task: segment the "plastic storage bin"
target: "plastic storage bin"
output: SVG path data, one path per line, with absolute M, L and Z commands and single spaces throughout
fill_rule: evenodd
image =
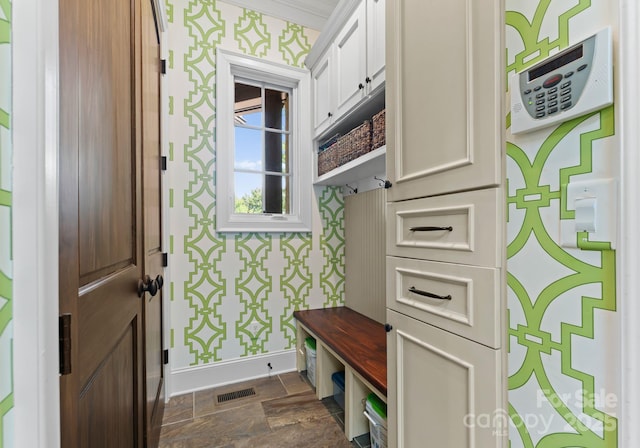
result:
M 365 410 L 364 414 L 369 421 L 371 448 L 387 448 L 387 423 L 386 404 L 373 393 L 370 393 L 367 398 L 365 406 Z
M 307 377 L 314 388 L 316 385 L 316 380 L 315 382 L 316 374 L 316 343 L 315 339 L 311 337 L 307 337 L 305 340 L 306 363 Z
M 345 407 L 345 375 L 343 371 L 332 373 L 333 389 L 333 396 L 335 400 L 343 411 Z

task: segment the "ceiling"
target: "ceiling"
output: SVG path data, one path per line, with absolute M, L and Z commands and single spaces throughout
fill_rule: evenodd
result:
M 258 1 L 252 0 L 224 0 L 225 2 L 251 9 L 276 17 L 318 30 L 322 30 L 327 20 L 340 0 L 262 0 Z

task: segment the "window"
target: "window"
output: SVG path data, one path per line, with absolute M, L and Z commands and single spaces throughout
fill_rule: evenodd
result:
M 311 231 L 311 186 L 309 76 L 306 71 L 217 49 L 217 141 L 216 148 L 217 230 L 222 232 L 257 231 Z

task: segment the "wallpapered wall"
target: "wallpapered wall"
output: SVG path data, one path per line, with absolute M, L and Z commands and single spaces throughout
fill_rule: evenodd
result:
M 11 91 L 11 2 L 7 0 L 0 0 L 0 448 L 11 448 L 13 439 L 12 410 L 13 406 L 12 353 L 12 280 L 11 225 L 11 189 L 12 184 L 11 173 Z
M 509 387 L 510 438 L 512 448 L 617 447 L 617 401 L 619 385 L 616 376 L 619 359 L 617 332 L 615 253 L 606 242 L 594 245 L 596 250 L 569 249 L 559 245 L 560 221 L 574 219 L 573 205 L 567 203 L 563 186 L 572 181 L 600 178 L 617 177 L 618 143 L 614 133 L 614 106 L 562 124 L 532 133 L 513 136 L 507 130 L 508 234 Z M 608 0 L 507 0 L 506 26 L 507 38 L 507 73 L 517 71 L 609 25 L 615 27 L 612 2 Z
M 216 148 L 215 107 L 215 51 L 218 46 L 240 53 L 299 67 L 318 35 L 316 31 L 216 0 L 168 0 L 169 35 L 169 134 L 170 232 L 171 368 L 177 370 L 295 348 L 295 328 L 292 316 L 294 310 L 343 304 L 344 274 L 344 251 L 343 198 L 336 188 L 316 190 L 313 231 L 309 233 L 215 233 L 215 152 L 225 148 Z M 238 380 L 242 379 L 243 372 L 238 372 Z

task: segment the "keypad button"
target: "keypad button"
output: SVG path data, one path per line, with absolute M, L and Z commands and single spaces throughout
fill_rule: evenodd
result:
M 558 102 L 556 101 L 550 101 L 548 104 L 549 107 L 557 106 Z
M 548 100 L 555 100 L 557 98 L 557 94 L 553 94 L 548 96 Z
M 564 103 L 568 101 L 571 101 L 571 97 L 572 96 L 569 95 L 561 97 L 561 102 Z
M 531 89 L 527 89 L 522 93 L 525 95 L 527 95 L 531 93 L 532 91 Z
M 575 73 L 572 71 L 567 72 L 564 76 L 564 78 L 569 78 Z
M 543 105 L 539 106 L 537 106 L 536 109 L 536 111 L 544 111 L 546 107 Z
M 543 87 L 539 86 L 535 86 L 533 90 L 537 92 L 538 91 Z
M 571 81 L 568 81 L 564 83 L 560 86 L 562 90 L 563 89 L 564 89 L 570 86 L 571 85 Z
M 540 112 L 536 114 L 536 118 L 541 118 L 545 117 L 546 114 L 544 112 Z
M 580 67 L 578 67 L 577 71 L 581 71 L 587 68 L 588 65 L 586 64 L 581 65 Z
M 551 93 L 556 93 L 558 89 L 556 88 L 558 87 L 554 87 L 550 89 L 549 88 L 548 93 L 553 94 Z
M 545 99 L 543 98 L 541 99 L 540 99 L 536 101 L 536 105 L 540 105 L 545 103 Z
M 550 88 L 556 85 L 563 79 L 563 75 L 561 74 L 555 74 L 546 79 L 543 83 L 543 87 L 548 88 Z
M 572 90 L 570 89 L 572 88 L 566 88 L 568 89 L 564 89 L 560 92 L 561 96 L 565 96 L 570 94 Z
M 536 98 L 539 99 L 544 97 L 545 95 L 545 93 L 543 92 L 541 93 L 536 94 Z
M 573 104 L 569 101 L 570 102 L 565 102 L 565 103 L 561 105 L 561 109 L 564 110 L 565 110 L 571 107 L 572 105 Z
M 555 113 L 559 110 L 558 109 L 557 107 L 553 107 L 548 109 L 548 113 L 551 114 Z

